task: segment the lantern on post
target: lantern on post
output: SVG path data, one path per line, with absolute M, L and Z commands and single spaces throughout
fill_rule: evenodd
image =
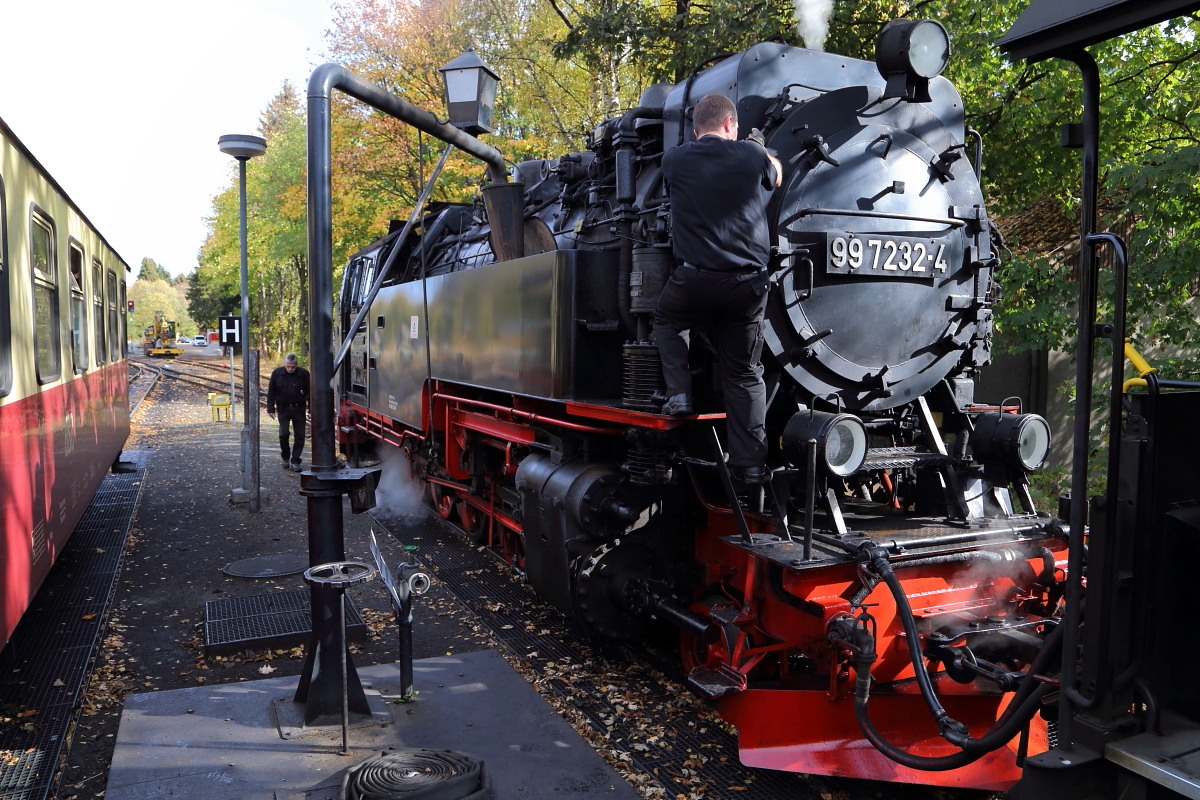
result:
M 497 86 L 499 78 L 476 54 L 472 46 L 467 51 L 440 69 L 444 80 L 446 100 L 450 124 L 474 136 L 491 132 Z

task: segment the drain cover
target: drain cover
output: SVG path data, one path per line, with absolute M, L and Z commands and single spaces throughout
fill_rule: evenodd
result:
M 285 576 L 302 573 L 309 565 L 307 557 L 288 555 L 277 555 L 256 557 L 236 562 L 223 568 L 224 574 L 235 577 L 252 578 L 269 578 Z

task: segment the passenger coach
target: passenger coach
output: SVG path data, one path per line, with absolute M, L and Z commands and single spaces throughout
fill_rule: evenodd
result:
M 110 465 L 118 459 L 129 431 L 128 371 L 124 358 L 127 265 L 5 123 L 0 122 L 0 487 L 0 647 L 5 643 L 82 515 Z

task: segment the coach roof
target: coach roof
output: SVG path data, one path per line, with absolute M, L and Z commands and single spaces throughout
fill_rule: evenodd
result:
M 1200 7 L 1200 0 L 1033 0 L 997 45 L 1014 60 L 1039 61 L 1106 40 L 1188 13 Z

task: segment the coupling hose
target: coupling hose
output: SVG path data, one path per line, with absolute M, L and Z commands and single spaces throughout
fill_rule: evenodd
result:
M 924 700 L 938 723 L 939 732 L 946 741 L 963 749 L 958 753 L 937 757 L 916 756 L 888 742 L 873 725 L 868 710 L 871 667 L 876 659 L 874 636 L 864 626 L 856 628 L 854 638 L 855 653 L 852 660 L 856 670 L 855 714 L 864 735 L 876 749 L 892 760 L 904 766 L 925 771 L 945 771 L 965 766 L 1012 740 L 1037 712 L 1043 699 L 1054 687 L 1038 680 L 1036 676 L 1047 672 L 1047 668 L 1056 665 L 1065 628 L 1061 623 L 1050 633 L 1006 709 L 985 735 L 979 738 L 971 737 L 965 725 L 950 717 L 941 706 L 925 666 L 915 619 L 902 586 L 881 548 L 871 548 L 871 566 L 892 592 L 905 633 L 914 670 Z

